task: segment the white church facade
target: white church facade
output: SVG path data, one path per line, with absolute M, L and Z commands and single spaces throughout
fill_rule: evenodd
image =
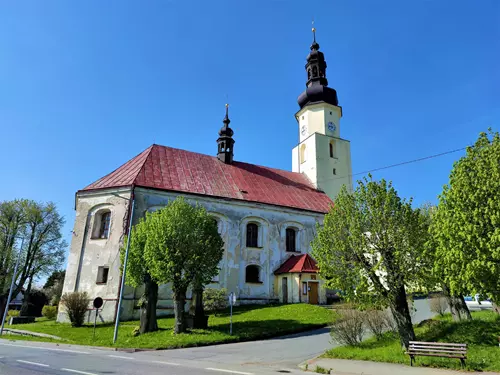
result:
M 238 304 L 269 303 L 326 303 L 326 291 L 318 274 L 315 261 L 310 255 L 311 243 L 316 233 L 316 225 L 321 223 L 343 184 L 352 191 L 350 143 L 340 137 L 340 122 L 342 110 L 338 103 L 336 91 L 327 85 L 325 57 L 314 39 L 305 69 L 308 76 L 305 90 L 298 98 L 300 109 L 295 115 L 300 133 L 299 144 L 292 150 L 292 172 L 232 160 L 234 153 L 234 140 L 227 109 L 217 141 L 218 147 L 216 157 L 154 144 L 114 171 L 76 193 L 75 203 L 76 215 L 63 292 L 86 291 L 90 298 L 101 297 L 105 302 L 99 318 L 107 322 L 116 318 L 121 278 L 120 263 L 120 248 L 127 233 L 129 220 L 135 223 L 147 212 L 159 209 L 178 196 L 182 196 L 189 202 L 202 204 L 217 221 L 224 243 L 224 254 L 220 264 L 220 274 L 206 287 L 223 288 L 236 294 Z M 123 295 L 121 317 L 125 320 L 139 317 L 137 305 L 143 290 L 126 286 Z M 160 286 L 157 309 L 158 315 L 173 315 L 173 301 L 169 284 Z M 60 308 L 59 321 L 67 319 Z

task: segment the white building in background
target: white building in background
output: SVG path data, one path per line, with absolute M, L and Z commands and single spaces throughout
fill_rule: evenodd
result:
M 319 304 L 326 302 L 326 292 L 318 275 L 315 261 L 309 255 L 317 224 L 321 222 L 343 184 L 352 190 L 350 144 L 340 136 L 342 111 L 338 103 L 336 90 L 327 86 L 325 57 L 314 39 L 306 64 L 307 79 L 306 90 L 297 98 L 300 109 L 295 115 L 299 131 L 299 143 L 292 151 L 292 172 L 250 164 L 234 160 L 234 140 L 227 109 L 219 134 L 216 157 L 154 144 L 117 169 L 76 193 L 76 217 L 63 292 L 86 291 L 91 298 L 101 297 L 105 300 L 100 319 L 107 321 L 115 320 L 121 278 L 119 250 L 126 230 L 131 210 L 131 197 L 135 198 L 134 224 L 148 211 L 156 210 L 181 195 L 189 201 L 202 204 L 217 221 L 225 246 L 219 274 L 208 287 L 223 287 L 236 294 L 239 304 L 280 302 L 291 303 L 301 302 Z M 138 317 L 137 303 L 142 293 L 141 288 L 125 287 L 121 318 L 129 319 Z M 159 289 L 158 315 L 173 314 L 172 292 L 168 284 Z M 67 319 L 61 308 L 58 320 Z

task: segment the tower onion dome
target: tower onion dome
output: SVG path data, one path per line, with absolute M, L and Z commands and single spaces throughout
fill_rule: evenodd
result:
M 324 102 L 338 106 L 338 101 L 337 94 L 335 89 L 328 87 L 328 81 L 326 77 L 326 70 L 327 66 L 324 55 L 319 49 L 320 47 L 316 40 L 315 34 L 316 30 L 313 26 L 312 30 L 313 34 L 313 42 L 310 48 L 311 52 L 307 55 L 307 62 L 305 66 L 307 74 L 306 90 L 300 94 L 297 101 L 301 109 L 309 104 Z
M 229 127 L 230 121 L 228 115 L 228 109 L 229 105 L 226 103 L 226 112 L 223 121 L 224 126 L 218 131 L 219 137 L 217 140 L 218 147 L 217 158 L 221 161 L 227 164 L 232 164 L 233 161 L 234 151 L 233 152 L 235 140 L 232 137 L 234 133 L 232 129 Z

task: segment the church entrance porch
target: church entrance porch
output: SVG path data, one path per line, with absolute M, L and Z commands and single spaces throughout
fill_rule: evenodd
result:
M 319 277 L 315 261 L 309 254 L 302 254 L 300 255 L 292 255 L 284 261 L 280 267 L 274 272 L 275 278 L 275 292 L 279 299 L 280 303 L 299 303 L 322 304 L 326 303 L 326 290 L 321 286 L 322 282 Z

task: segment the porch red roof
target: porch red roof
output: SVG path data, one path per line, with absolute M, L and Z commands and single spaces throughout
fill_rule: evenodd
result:
M 276 275 L 286 273 L 318 273 L 317 262 L 308 254 L 302 254 L 300 255 L 293 255 L 286 260 L 274 273 Z
M 325 193 L 316 189 L 304 174 L 287 171 L 240 162 L 226 164 L 211 156 L 154 144 L 132 159 L 114 171 L 84 188 L 83 191 L 111 188 L 116 187 L 135 186 L 241 200 L 294 208 L 322 213 L 327 213 L 333 202 Z

